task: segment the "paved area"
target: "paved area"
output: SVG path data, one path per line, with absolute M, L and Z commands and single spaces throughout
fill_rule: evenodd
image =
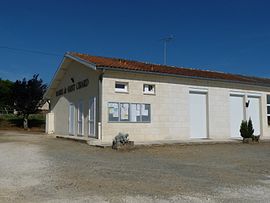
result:
M 270 143 L 250 144 L 220 144 L 185 146 L 178 145 L 155 147 L 144 147 L 130 151 L 121 152 L 112 150 L 108 148 L 103 149 L 89 146 L 83 143 L 68 140 L 58 139 L 44 135 L 24 135 L 16 133 L 0 132 L 0 202 L 135 202 L 257 202 L 270 202 Z

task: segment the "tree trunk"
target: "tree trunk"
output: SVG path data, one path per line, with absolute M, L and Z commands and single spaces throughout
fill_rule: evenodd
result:
M 4 107 L 4 108 L 6 112 L 7 115 L 8 113 L 8 111 L 6 107 Z
M 28 115 L 25 115 L 23 119 L 23 126 L 25 130 L 28 130 Z

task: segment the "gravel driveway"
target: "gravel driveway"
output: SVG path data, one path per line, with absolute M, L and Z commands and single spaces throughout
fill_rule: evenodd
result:
M 252 202 L 270 202 L 270 143 L 250 144 L 226 144 L 204 145 L 182 146 L 176 145 L 157 147 L 143 148 L 122 152 L 92 147 L 82 143 L 50 137 L 45 135 L 27 135 L 11 132 L 0 132 L 0 202 L 118 202 Z

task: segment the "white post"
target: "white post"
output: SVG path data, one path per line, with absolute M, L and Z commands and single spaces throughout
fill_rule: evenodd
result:
M 54 132 L 54 113 L 47 113 L 46 116 L 46 128 L 45 132 L 48 134 L 53 134 Z
M 98 139 L 100 139 L 101 141 L 102 137 L 101 138 L 102 135 L 101 129 L 102 130 L 101 122 L 98 122 Z

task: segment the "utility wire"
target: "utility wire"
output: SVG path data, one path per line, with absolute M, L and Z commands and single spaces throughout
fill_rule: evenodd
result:
M 5 49 L 18 51 L 27 53 L 31 53 L 50 56 L 55 56 L 59 57 L 60 56 L 64 56 L 62 55 L 57 53 L 53 53 L 41 51 L 35 50 L 25 49 L 12 47 L 6 46 L 0 46 L 0 49 Z

